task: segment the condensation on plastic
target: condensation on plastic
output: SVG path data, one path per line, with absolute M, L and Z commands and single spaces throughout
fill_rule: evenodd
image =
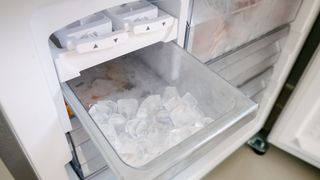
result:
M 206 62 L 257 38 L 277 28 L 294 20 L 302 0 L 231 0 L 194 0 L 187 47 L 189 52 L 190 52 L 203 62 Z

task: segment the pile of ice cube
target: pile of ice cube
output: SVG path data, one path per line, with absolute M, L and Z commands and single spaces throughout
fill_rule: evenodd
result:
M 188 92 L 181 97 L 175 87 L 166 87 L 162 97 L 159 95 L 150 95 L 140 103 L 140 107 L 137 99 L 121 99 L 116 102 L 108 100 L 99 101 L 90 108 L 89 113 L 110 143 L 125 162 L 133 166 L 140 166 L 145 164 L 193 134 L 202 128 L 207 124 L 213 121 L 213 119 L 204 115 L 197 106 L 197 100 Z

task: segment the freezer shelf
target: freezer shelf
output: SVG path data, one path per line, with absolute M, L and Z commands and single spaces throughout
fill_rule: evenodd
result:
M 191 17 L 190 18 L 189 36 L 187 39 L 187 45 L 188 51 L 203 62 L 205 62 L 218 57 L 239 47 L 283 25 L 288 24 L 293 21 L 301 4 L 302 0 L 231 0 L 195 0 L 193 4 Z
M 280 42 L 288 33 L 289 28 L 285 27 L 271 33 L 258 40 L 247 45 L 221 58 L 219 58 L 207 63 L 210 69 L 211 69 L 217 73 L 233 85 L 233 86 L 238 87 L 243 85 L 270 67 L 276 62 L 279 56 L 281 51 Z
M 139 179 L 168 178 L 173 176 L 214 147 L 214 145 L 222 141 L 227 132 L 235 131 L 242 126 L 241 123 L 248 123 L 248 117 L 257 109 L 257 105 L 250 100 L 239 91 L 231 85 L 175 44 L 176 43 L 159 43 L 107 62 L 95 67 L 86 70 L 82 72 L 82 76 L 62 84 L 65 97 L 68 103 L 72 108 L 95 144 L 98 148 L 112 170 L 121 179 Z M 141 101 L 147 94 L 161 94 L 166 86 L 176 86 L 181 95 L 190 92 L 198 101 L 198 106 L 203 113 L 215 120 L 191 136 L 149 162 L 140 166 L 132 166 L 122 160 L 108 140 L 87 112 L 91 104 L 95 104 L 98 100 L 105 99 L 114 100 L 125 98 L 135 98 Z

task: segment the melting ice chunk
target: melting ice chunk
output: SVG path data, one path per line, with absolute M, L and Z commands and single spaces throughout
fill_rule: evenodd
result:
M 118 112 L 129 120 L 129 119 L 133 119 L 135 117 L 137 109 L 138 109 L 138 101 L 135 99 L 121 99 L 117 101 L 118 107 Z

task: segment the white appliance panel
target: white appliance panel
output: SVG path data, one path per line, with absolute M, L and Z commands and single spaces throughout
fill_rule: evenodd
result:
M 320 97 L 319 93 L 320 83 L 320 75 L 319 71 L 320 65 L 320 53 L 319 47 L 313 58 L 311 63 L 308 67 L 293 93 L 288 103 L 278 119 L 269 137 L 268 138 L 271 143 L 284 150 L 310 163 L 319 168 L 320 168 L 320 154 L 319 156 L 320 148 Z

